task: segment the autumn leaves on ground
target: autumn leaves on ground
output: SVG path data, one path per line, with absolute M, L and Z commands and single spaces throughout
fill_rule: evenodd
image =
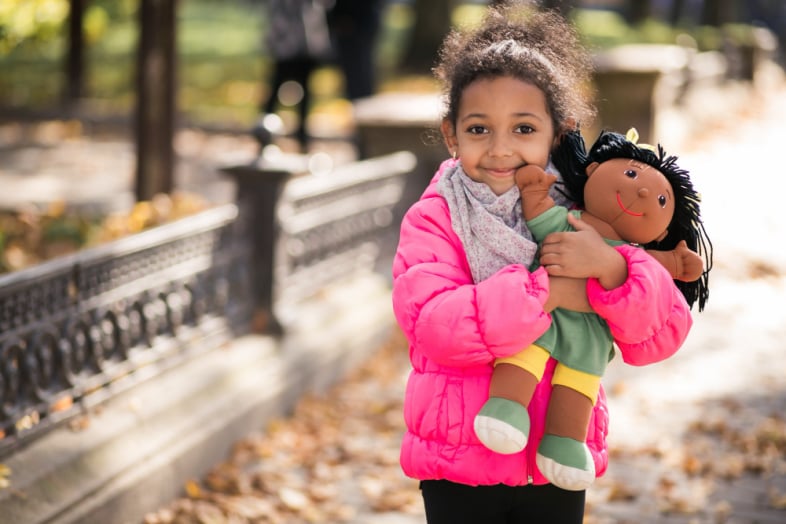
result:
M 368 513 L 395 511 L 416 514 L 422 512 L 422 504 L 416 482 L 403 476 L 398 463 L 399 444 L 403 428 L 402 403 L 408 360 L 403 337 L 396 334 L 363 365 L 342 382 L 324 394 L 309 396 L 300 401 L 291 417 L 274 420 L 255 434 L 238 441 L 226 461 L 216 466 L 202 479 L 193 479 L 183 487 L 188 495 L 145 517 L 145 523 L 304 523 L 348 522 L 357 517 L 359 507 Z
M 145 523 L 297 523 L 352 522 L 360 512 L 399 512 L 412 515 L 422 515 L 422 503 L 416 481 L 403 477 L 398 462 L 398 449 L 403 428 L 402 401 L 408 363 L 405 342 L 396 332 L 385 346 L 344 381 L 322 395 L 303 398 L 291 417 L 274 420 L 258 433 L 239 440 L 227 460 L 215 466 L 204 478 L 191 480 L 184 486 L 185 496 L 146 516 Z M 766 476 L 786 474 L 786 417 L 770 403 L 754 410 L 733 400 L 721 400 L 706 406 L 707 416 L 692 423 L 679 446 L 666 448 L 611 449 L 611 458 L 618 470 L 651 477 L 650 490 L 643 492 L 616 475 L 599 479 L 589 502 L 586 523 L 608 522 L 595 516 L 599 504 L 620 502 L 626 505 L 646 501 L 663 514 L 690 515 L 710 510 L 721 523 L 733 503 L 721 500 L 709 508 L 705 506 L 717 483 L 749 475 Z M 774 490 L 769 494 L 772 507 L 786 509 L 786 494 Z M 728 423 L 730 414 L 735 414 L 738 424 Z

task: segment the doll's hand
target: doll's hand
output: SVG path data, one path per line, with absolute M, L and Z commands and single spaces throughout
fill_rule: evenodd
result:
M 546 191 L 555 183 L 557 179 L 556 175 L 548 173 L 537 165 L 529 164 L 518 169 L 515 174 L 515 181 L 520 191 L 523 193 Z
M 550 291 L 549 296 L 544 306 L 545 312 L 551 312 L 555 307 L 583 312 L 593 312 L 587 298 L 586 288 L 587 280 L 582 278 L 570 278 L 566 277 L 550 276 L 549 280 L 550 286 Z
M 703 269 L 703 261 L 700 255 L 689 248 L 684 240 L 679 242 L 674 251 L 675 258 L 677 262 L 677 270 L 674 275 L 675 279 L 687 282 L 691 282 L 696 280 L 702 275 Z
M 655 250 L 647 250 L 648 253 L 665 267 L 673 279 L 688 282 L 696 281 L 701 275 L 703 271 L 703 261 L 700 255 L 688 248 L 687 244 L 684 240 L 679 242 L 675 249 L 667 251 Z
M 549 195 L 549 189 L 557 179 L 556 175 L 547 173 L 541 168 L 535 165 L 527 165 L 518 169 L 515 174 L 514 178 L 521 194 L 522 202 L 522 212 L 525 220 L 531 220 L 538 216 L 542 213 L 554 206 L 554 201 Z
M 545 267 L 549 275 L 579 278 L 597 278 L 602 286 L 606 289 L 613 289 L 622 284 L 627 278 L 627 264 L 624 258 L 613 247 L 609 246 L 596 230 L 588 224 L 568 213 L 568 222 L 577 231 L 552 233 L 545 238 L 541 248 L 540 264 Z

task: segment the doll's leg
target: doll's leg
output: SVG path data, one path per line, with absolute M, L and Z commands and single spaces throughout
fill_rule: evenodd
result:
M 490 384 L 490 397 L 475 418 L 474 427 L 478 439 L 488 448 L 498 453 L 507 454 L 517 453 L 525 448 L 529 436 L 530 422 L 527 408 L 537 385 L 542 377 L 549 353 L 540 347 L 533 345 L 513 357 L 497 360 Z
M 552 484 L 567 490 L 585 490 L 595 479 L 594 461 L 586 443 L 587 430 L 600 383 L 600 377 L 574 370 L 558 363 L 553 381 L 553 388 L 546 419 L 545 434 L 539 446 L 536 460 L 540 470 Z

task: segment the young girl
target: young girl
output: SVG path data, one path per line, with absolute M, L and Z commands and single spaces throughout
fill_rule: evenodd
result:
M 407 389 L 404 414 L 407 426 L 401 449 L 401 465 L 406 475 L 420 480 L 428 523 L 583 522 L 585 491 L 567 491 L 548 484 L 535 463 L 535 451 L 542 436 L 555 362 L 550 360 L 530 402 L 530 443 L 521 453 L 505 455 L 488 450 L 473 431 L 473 419 L 490 395 L 489 385 L 495 359 L 515 355 L 547 330 L 554 307 L 596 312 L 605 319 L 625 361 L 639 366 L 668 358 L 683 343 L 692 323 L 689 307 L 666 270 L 642 250 L 622 250 L 610 246 L 588 225 L 572 219 L 576 232 L 551 234 L 543 243 L 538 271 L 527 271 L 538 249 L 523 221 L 519 191 L 514 182 L 515 171 L 526 164 L 549 167 L 550 153 L 562 135 L 592 114 L 584 92 L 589 79 L 588 58 L 571 27 L 555 13 L 526 11 L 512 5 L 490 9 L 483 24 L 473 31 L 451 33 L 445 41 L 436 72 L 445 89 L 445 113 L 441 128 L 451 158 L 443 163 L 419 202 L 415 203 L 403 219 L 399 246 L 393 264 L 393 304 L 396 317 L 409 342 L 412 370 Z M 597 476 L 605 471 L 607 463 L 606 436 L 608 421 L 604 392 L 600 390 L 586 436 Z M 633 306 L 646 321 L 629 330 L 624 319 Z M 653 294 L 647 291 L 656 287 L 669 291 Z

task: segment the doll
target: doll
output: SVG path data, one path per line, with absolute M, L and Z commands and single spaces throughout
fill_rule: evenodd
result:
M 702 311 L 708 296 L 707 278 L 711 263 L 711 247 L 699 215 L 699 200 L 686 171 L 676 165 L 676 157 L 666 155 L 661 146 L 655 150 L 617 133 L 603 132 L 587 155 L 580 133 L 574 130 L 564 137 L 551 158 L 563 177 L 563 188 L 559 190 L 583 211 L 571 211 L 555 204 L 548 191 L 558 178 L 533 165 L 520 168 L 515 177 L 522 196 L 522 211 L 528 227 L 538 242 L 553 231 L 568 231 L 567 214 L 573 213 L 592 226 L 613 246 L 631 244 L 643 247 L 667 268 L 690 306 L 697 300 Z M 552 313 L 552 326 L 534 344 L 514 356 L 497 360 L 492 378 L 495 394 L 484 405 L 475 420 L 476 435 L 488 448 L 501 453 L 515 453 L 524 449 L 529 433 L 528 404 L 550 356 L 557 360 L 543 439 L 538 446 L 536 462 L 543 475 L 552 483 L 564 489 L 583 490 L 595 480 L 594 464 L 585 441 L 590 418 L 606 365 L 614 355 L 612 335 L 607 324 L 598 315 L 557 308 Z M 707 258 L 707 270 L 703 269 L 702 252 Z

